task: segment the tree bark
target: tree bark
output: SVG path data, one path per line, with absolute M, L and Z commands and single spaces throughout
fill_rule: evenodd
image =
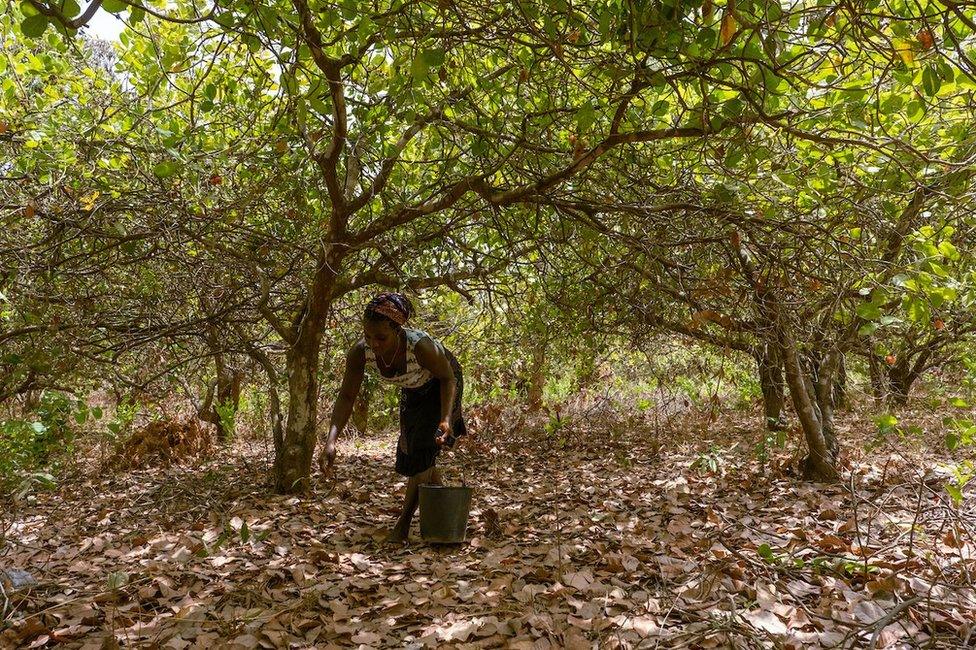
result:
M 289 397 L 288 412 L 281 449 L 276 453 L 274 468 L 275 490 L 281 494 L 299 493 L 308 490 L 314 451 L 317 440 L 318 369 L 323 333 L 327 315 L 331 307 L 331 297 L 340 260 L 332 256 L 323 254 L 304 309 L 298 314 L 292 327 L 293 336 L 286 358 L 286 367 Z
M 537 412 L 542 408 L 545 383 L 545 349 L 542 345 L 538 344 L 533 347 L 530 371 L 528 393 L 528 401 L 529 411 L 534 413 Z
M 832 424 L 832 404 L 828 403 L 824 409 L 818 399 L 818 393 L 830 393 L 832 373 L 823 373 L 815 379 L 806 372 L 795 343 L 782 320 L 777 319 L 778 336 L 784 361 L 785 373 L 793 404 L 802 428 L 809 452 L 802 465 L 804 479 L 831 482 L 838 480 L 839 476 L 835 465 L 836 461 L 837 443 Z
M 910 364 L 907 359 L 899 359 L 895 365 L 888 367 L 875 355 L 870 355 L 869 361 L 870 376 L 873 394 L 876 403 L 891 406 L 904 406 L 908 404 L 911 388 L 920 375 Z
M 908 404 L 910 391 L 913 384 L 918 375 L 912 372 L 907 364 L 900 361 L 888 369 L 887 378 L 887 392 L 885 396 L 886 401 L 889 405 L 900 406 L 905 406 Z
M 232 428 L 219 414 L 216 409 L 217 405 L 224 407 L 232 404 L 235 415 L 239 406 L 243 373 L 240 369 L 227 365 L 223 354 L 219 354 L 215 356 L 216 374 L 216 403 L 214 407 L 215 422 L 217 429 L 217 439 L 221 444 L 229 441 L 233 433 Z
M 284 494 L 302 492 L 307 490 L 316 435 L 318 382 L 316 375 L 317 360 L 321 342 L 321 334 L 309 333 L 302 336 L 286 356 L 286 369 L 288 384 L 289 402 L 282 450 L 275 460 L 276 492 Z
M 828 445 L 828 441 L 822 421 L 819 407 L 811 394 L 808 380 L 804 374 L 796 349 L 792 346 L 784 351 L 787 381 L 793 401 L 809 451 L 802 463 L 804 479 L 824 481 L 837 481 L 838 475 L 835 466 L 835 458 Z
M 269 407 L 271 422 L 271 428 L 275 458 L 282 456 L 284 445 L 284 429 L 279 389 L 279 378 L 277 370 L 268 355 L 260 348 L 251 343 L 243 333 L 239 331 L 239 335 L 246 341 L 249 356 L 256 361 L 262 367 L 266 374 L 268 383 Z
M 202 403 L 192 398 L 192 390 L 188 384 L 184 382 L 184 387 L 193 402 L 198 418 L 215 426 L 217 442 L 222 444 L 228 442 L 233 436 L 233 422 L 227 422 L 220 414 L 218 406 L 225 407 L 232 404 L 235 416 L 239 406 L 243 374 L 242 370 L 226 365 L 225 354 L 215 353 L 214 358 L 216 370 L 216 379 L 208 383 L 207 391 Z
M 879 405 L 887 400 L 888 386 L 887 375 L 878 358 L 875 354 L 871 353 L 868 357 L 870 380 L 874 401 Z
M 764 423 L 767 430 L 774 431 L 780 431 L 786 429 L 783 413 L 785 394 L 785 384 L 783 374 L 783 364 L 778 345 L 773 342 L 765 342 L 757 353 L 756 357 L 763 400 Z
M 835 346 L 821 357 L 809 359 L 810 370 L 808 374 L 815 386 L 814 393 L 820 416 L 821 426 L 826 445 L 832 459 L 836 460 L 839 450 L 834 423 L 834 411 L 835 407 L 834 394 L 838 370 L 842 361 L 842 354 Z
M 847 377 L 846 366 L 846 356 L 841 352 L 833 387 L 833 399 L 835 407 L 840 408 L 846 408 L 848 404 Z

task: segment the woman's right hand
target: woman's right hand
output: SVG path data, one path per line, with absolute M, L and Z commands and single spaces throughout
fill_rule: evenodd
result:
M 330 441 L 326 442 L 325 446 L 319 455 L 319 462 L 320 470 L 326 478 L 331 478 L 334 476 L 335 468 L 336 449 L 334 441 Z

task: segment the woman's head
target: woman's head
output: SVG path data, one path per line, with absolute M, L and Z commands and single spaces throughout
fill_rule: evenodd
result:
M 376 295 L 368 304 L 364 311 L 364 336 L 367 344 L 375 352 L 382 354 L 390 352 L 399 342 L 400 331 L 414 313 L 413 306 L 407 297 L 399 293 L 387 292 Z

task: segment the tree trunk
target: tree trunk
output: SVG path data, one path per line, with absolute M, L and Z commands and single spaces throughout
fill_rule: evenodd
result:
M 321 340 L 321 332 L 304 329 L 296 344 L 288 351 L 286 358 L 286 368 L 289 398 L 288 410 L 282 448 L 275 458 L 275 488 L 278 493 L 285 494 L 302 492 L 307 489 L 316 438 L 318 386 L 317 369 Z
M 233 434 L 233 422 L 228 422 L 222 418 L 217 410 L 218 405 L 222 407 L 232 406 L 234 416 L 239 408 L 243 372 L 239 369 L 226 364 L 224 355 L 220 354 L 215 356 L 216 374 L 216 402 L 213 406 L 214 414 L 214 422 L 217 428 L 217 439 L 221 444 L 229 441 Z
M 906 406 L 908 403 L 910 391 L 913 384 L 918 375 L 911 372 L 908 365 L 899 361 L 896 365 L 891 367 L 888 371 L 887 376 L 887 384 L 888 390 L 885 396 L 886 401 L 889 405 L 900 406 Z
M 839 450 L 834 420 L 836 377 L 842 362 L 842 353 L 835 348 L 828 351 L 821 359 L 810 359 L 808 376 L 813 383 L 816 401 L 819 412 L 822 430 L 826 445 L 831 457 L 836 460 Z
M 846 361 L 845 355 L 841 353 L 833 386 L 833 395 L 834 405 L 838 408 L 846 408 L 848 404 Z
M 545 348 L 540 344 L 536 344 L 533 349 L 530 371 L 528 394 L 528 401 L 529 411 L 534 413 L 539 411 L 542 407 L 545 382 Z
M 761 349 L 756 355 L 759 376 L 763 399 L 764 422 L 768 431 L 779 431 L 786 429 L 783 414 L 785 391 L 785 386 L 783 374 L 783 364 L 778 345 L 768 342 L 763 344 Z
M 277 370 L 273 363 L 266 353 L 242 335 L 246 343 L 249 356 L 258 362 L 265 372 L 267 377 L 268 385 L 269 407 L 275 459 L 283 455 L 284 441 L 284 430 L 279 389 L 279 378 Z
M 881 362 L 875 354 L 872 353 L 868 355 L 870 380 L 873 396 L 877 405 L 886 400 L 887 391 L 887 376 L 885 371 L 881 364 Z
M 275 489 L 279 494 L 299 493 L 308 490 L 314 451 L 317 440 L 318 368 L 323 334 L 327 315 L 331 306 L 330 298 L 340 260 L 329 257 L 321 260 L 304 310 L 297 316 L 292 328 L 294 336 L 286 356 L 286 368 L 289 398 L 288 413 L 281 447 L 276 453 L 274 468 Z
M 756 277 L 751 263 L 740 247 L 737 253 L 744 272 L 753 285 L 759 314 L 775 334 L 775 341 L 782 359 L 791 399 L 801 425 L 809 452 L 803 463 L 803 474 L 806 479 L 824 481 L 836 481 L 839 477 L 836 465 L 838 447 L 833 425 L 832 383 L 840 352 L 835 348 L 829 352 L 815 369 L 818 373 L 814 376 L 807 372 L 801 359 L 798 347 L 783 313 L 783 308 L 776 296 L 760 278 Z
M 218 443 L 226 443 L 232 438 L 234 430 L 234 420 L 239 405 L 243 372 L 238 369 L 226 365 L 224 355 L 220 353 L 215 353 L 214 358 L 216 369 L 216 380 L 208 383 L 206 395 L 201 403 L 194 399 L 190 385 L 184 382 L 184 387 L 190 397 L 199 418 L 203 421 L 214 425 L 216 429 L 216 438 Z M 221 416 L 220 411 L 228 406 L 234 407 L 230 413 L 230 421 Z
M 876 355 L 870 355 L 869 361 L 870 376 L 873 394 L 876 403 L 892 406 L 906 406 L 908 402 L 911 388 L 921 373 L 914 372 L 908 362 L 900 359 L 894 366 L 886 367 Z
M 838 480 L 838 473 L 835 466 L 837 442 L 833 431 L 832 414 L 832 404 L 828 403 L 825 410 L 818 400 L 818 386 L 827 388 L 826 393 L 830 392 L 832 372 L 829 377 L 824 373 L 819 376 L 817 381 L 806 372 L 795 343 L 783 323 L 779 322 L 777 327 L 784 363 L 786 377 L 795 411 L 800 421 L 809 452 L 802 464 L 804 479 L 831 482 Z

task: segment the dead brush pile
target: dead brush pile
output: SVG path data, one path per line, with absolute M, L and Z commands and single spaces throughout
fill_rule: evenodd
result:
M 113 464 L 127 469 L 144 468 L 151 466 L 167 466 L 177 461 L 204 456 L 209 452 L 212 446 L 212 438 L 201 426 L 197 419 L 191 418 L 186 420 L 164 419 L 152 422 L 135 432 L 121 447 L 113 459 Z

